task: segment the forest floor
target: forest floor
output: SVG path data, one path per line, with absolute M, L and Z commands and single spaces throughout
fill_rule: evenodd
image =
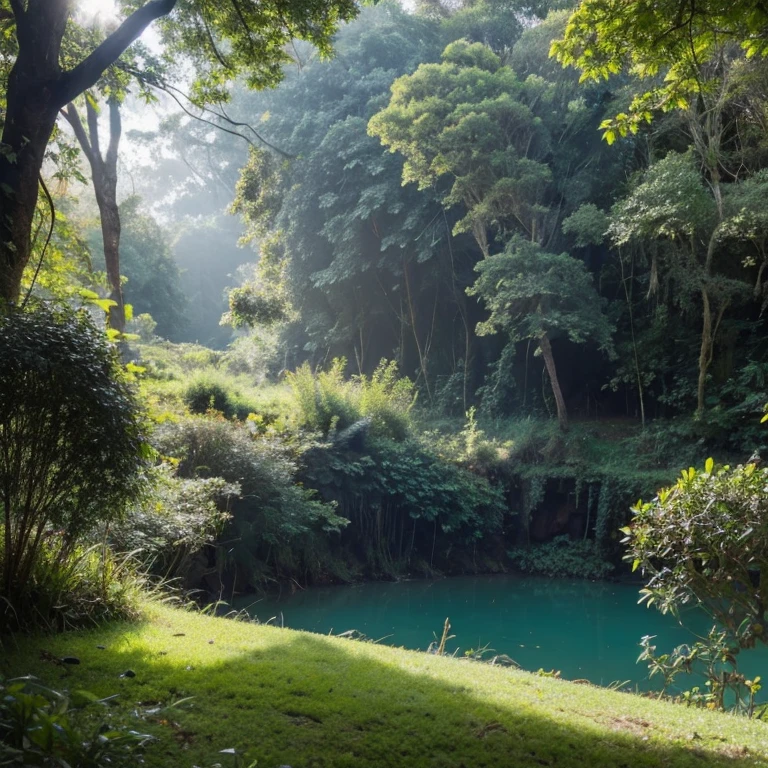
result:
M 98 706 L 93 717 L 157 736 L 145 749 L 145 765 L 167 768 L 233 766 L 234 757 L 220 751 L 236 747 L 258 761 L 258 768 L 382 767 L 435 768 L 656 768 L 768 766 L 768 725 L 759 722 L 470 661 L 220 618 L 153 604 L 145 609 L 144 619 L 134 624 L 114 624 L 95 630 L 21 638 L 0 656 L 0 674 L 11 676 L 33 674 L 57 689 L 87 690 L 101 697 L 117 695 L 106 708 Z M 50 659 L 77 656 L 80 665 L 59 666 Z

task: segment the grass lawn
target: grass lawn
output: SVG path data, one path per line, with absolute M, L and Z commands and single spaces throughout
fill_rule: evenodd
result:
M 233 747 L 250 749 L 260 768 L 288 765 L 292 768 L 402 766 L 417 768 L 540 768 L 545 765 L 560 768 L 655 768 L 768 766 L 768 724 L 698 710 L 482 664 L 268 626 L 257 626 L 166 607 L 150 606 L 143 622 L 63 635 L 22 638 L 6 646 L 0 673 L 7 676 L 32 673 L 56 688 L 85 689 L 103 697 L 120 694 L 108 715 L 111 719 L 160 737 L 145 750 L 146 765 L 179 768 L 231 764 L 221 750 Z M 82 664 L 64 668 L 44 659 L 49 655 L 78 657 Z M 175 708 L 151 715 L 152 710 L 185 697 L 193 697 Z M 120 677 L 128 669 L 136 677 Z

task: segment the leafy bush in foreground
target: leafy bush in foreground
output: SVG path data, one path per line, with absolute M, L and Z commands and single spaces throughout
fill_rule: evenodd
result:
M 637 502 L 631 526 L 622 529 L 627 547 L 626 558 L 647 577 L 646 587 L 641 591 L 643 601 L 677 617 L 685 606 L 694 606 L 708 612 L 715 625 L 707 638 L 659 658 L 648 642 L 644 656 L 651 668 L 661 670 L 668 683 L 679 673 L 699 668 L 708 679 L 708 693 L 694 702 L 722 709 L 727 707 L 729 696 L 752 713 L 754 681 L 748 681 L 737 670 L 737 655 L 743 650 L 768 641 L 766 626 L 766 608 L 768 601 L 768 469 L 760 469 L 754 464 L 717 467 L 709 458 L 702 473 L 692 468 L 683 471 L 675 487 L 663 489 L 650 503 Z
M 0 764 L 89 768 L 133 766 L 140 762 L 135 750 L 152 737 L 147 735 L 104 727 L 87 735 L 72 723 L 71 712 L 102 704 L 94 694 L 84 691 L 68 694 L 47 687 L 31 676 L 3 681 L 0 677 Z
M 0 498 L 3 506 L 0 595 L 7 609 L 0 627 L 12 619 L 18 623 L 42 597 L 37 591 L 43 585 L 33 578 L 44 550 L 64 568 L 85 534 L 101 521 L 118 518 L 128 502 L 139 496 L 148 449 L 143 440 L 141 416 L 132 390 L 119 372 L 114 351 L 86 313 L 42 304 L 30 312 L 14 311 L 0 318 Z

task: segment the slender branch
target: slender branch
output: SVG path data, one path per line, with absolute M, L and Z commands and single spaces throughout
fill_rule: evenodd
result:
M 49 205 L 51 220 L 47 237 L 43 247 L 39 261 L 26 295 L 21 305 L 21 311 L 25 308 L 29 299 L 40 272 L 46 252 L 51 240 L 54 229 L 56 209 L 51 195 L 44 180 L 40 174 L 39 181 Z
M 233 71 L 232 65 L 224 58 L 223 54 L 219 51 L 205 15 L 205 9 L 201 7 L 201 17 L 203 25 L 205 29 L 209 44 L 216 58 L 225 70 L 229 71 Z
M 114 169 L 117 162 L 118 149 L 122 131 L 122 126 L 120 110 L 120 105 L 116 99 L 112 98 L 108 101 L 110 114 L 110 138 L 105 160 L 107 167 Z
M 152 85 L 168 94 L 187 115 L 192 118 L 217 129 L 242 139 L 252 146 L 256 147 L 255 143 L 247 136 L 237 131 L 228 129 L 215 122 L 190 111 L 176 95 L 174 91 L 178 92 L 194 104 L 184 93 L 166 83 L 156 80 Z M 291 155 L 268 141 L 258 134 L 252 127 L 245 123 L 240 123 L 229 119 L 224 115 L 205 107 L 198 107 L 202 112 L 206 112 L 230 124 L 234 127 L 248 127 L 257 139 L 261 143 L 287 159 L 294 159 L 296 155 Z
M 102 157 L 99 138 L 98 112 L 94 103 L 89 94 L 85 94 L 87 122 L 91 148 L 95 159 L 101 161 Z
M 65 108 L 60 111 L 72 128 L 83 152 L 91 165 L 93 166 L 94 160 L 93 151 L 80 117 L 74 104 L 71 101 Z
M 118 59 L 121 55 L 144 31 L 153 21 L 169 14 L 175 7 L 177 0 L 150 0 L 128 17 L 122 23 L 113 33 L 79 64 L 71 70 L 63 74 L 59 81 L 56 95 L 61 107 L 73 100 L 76 96 L 95 85 L 105 70 Z

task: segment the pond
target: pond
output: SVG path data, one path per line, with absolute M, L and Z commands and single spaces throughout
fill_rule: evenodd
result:
M 661 653 L 670 650 L 676 645 L 694 640 L 693 633 L 679 626 L 674 618 L 637 604 L 639 586 L 619 583 L 595 583 L 579 580 L 494 575 L 311 588 L 260 600 L 241 598 L 234 605 L 263 621 L 324 634 L 357 630 L 373 640 L 423 651 L 441 634 L 446 617 L 450 618 L 452 639 L 446 646 L 451 653 L 488 646 L 495 653 L 508 655 L 527 671 L 559 669 L 565 679 L 586 679 L 601 686 L 624 681 L 643 690 L 656 687 L 655 681 L 648 682 L 646 665 L 636 664 L 642 635 L 657 635 L 655 643 Z M 768 675 L 768 652 L 764 648 L 748 652 L 741 666 L 744 673 Z M 690 616 L 695 631 L 705 633 L 709 625 L 705 615 Z M 693 684 L 683 679 L 681 687 L 688 688 Z

